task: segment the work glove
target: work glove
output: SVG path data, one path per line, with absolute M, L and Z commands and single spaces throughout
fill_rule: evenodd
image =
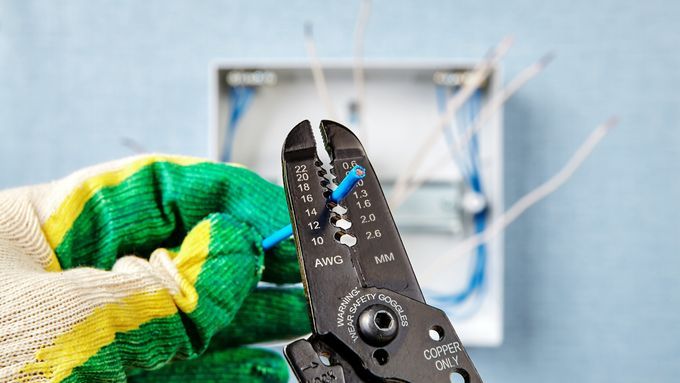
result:
M 285 382 L 289 379 L 285 362 L 277 353 L 241 345 L 299 336 L 310 331 L 306 300 L 301 289 L 282 285 L 301 281 L 294 245 L 289 239 L 266 253 L 260 245 L 263 237 L 290 222 L 283 190 L 244 168 L 192 158 L 154 155 L 130 158 L 86 169 L 56 182 L 0 192 L 0 381 L 22 382 L 186 382 Z

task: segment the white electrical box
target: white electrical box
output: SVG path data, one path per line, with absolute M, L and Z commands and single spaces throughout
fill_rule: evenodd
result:
M 463 208 L 462 200 L 466 190 L 461 171 L 455 164 L 444 136 L 432 149 L 422 168 L 422 177 L 428 181 L 393 213 L 412 264 L 428 302 L 446 311 L 463 342 L 469 346 L 499 346 L 503 337 L 503 237 L 499 235 L 486 245 L 483 285 L 466 301 L 455 303 L 441 298 L 464 291 L 479 260 L 474 253 L 446 262 L 446 268 L 438 265 L 458 242 L 474 233 L 473 219 Z M 403 60 L 364 61 L 365 90 L 361 129 L 352 125 L 357 100 L 353 77 L 353 60 L 322 62 L 336 121 L 354 130 L 362 142 L 379 178 L 388 199 L 396 179 L 404 170 L 429 132 L 436 127 L 439 116 L 436 74 L 461 78 L 475 66 L 474 62 Z M 319 97 L 308 61 L 216 61 L 211 69 L 209 145 L 211 158 L 222 161 L 225 148 L 224 142 L 232 111 L 229 76 L 257 72 L 263 85 L 255 87 L 250 102 L 244 110 L 232 137 L 230 161 L 245 165 L 273 182 L 281 184 L 281 147 L 288 132 L 300 121 L 307 119 L 316 127 L 321 119 L 333 119 Z M 485 125 L 478 136 L 478 166 L 488 209 L 487 219 L 490 223 L 503 212 L 502 117 L 499 113 Z M 496 68 L 481 91 L 479 101 L 482 105 L 496 91 L 501 77 Z

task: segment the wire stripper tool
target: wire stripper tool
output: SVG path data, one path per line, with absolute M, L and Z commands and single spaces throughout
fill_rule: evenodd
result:
M 302 277 L 311 312 L 313 334 L 307 339 L 298 340 L 286 346 L 285 355 L 298 380 L 307 383 L 409 382 L 451 383 L 453 374 L 461 375 L 466 383 L 482 383 L 481 379 L 453 327 L 444 312 L 426 304 L 376 175 L 360 141 L 349 129 L 335 122 L 323 120 L 320 129 L 325 147 L 331 158 L 332 170 L 324 169 L 318 156 L 311 124 L 305 120 L 292 129 L 285 141 L 282 153 L 283 177 Z M 331 197 L 334 177 L 341 178 L 357 165 L 365 169 L 365 173 L 345 199 L 334 203 Z

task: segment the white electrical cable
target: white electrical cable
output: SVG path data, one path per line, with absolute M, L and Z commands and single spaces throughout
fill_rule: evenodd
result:
M 365 32 L 371 11 L 371 0 L 361 0 L 357 21 L 354 32 L 354 56 L 353 75 L 356 94 L 356 104 L 357 126 L 358 130 L 363 134 L 363 138 L 364 146 L 367 146 L 368 133 L 365 130 L 364 114 L 365 102 L 365 95 L 364 58 L 364 50 Z
M 521 198 L 489 225 L 487 229 L 480 233 L 469 237 L 455 246 L 452 252 L 438 257 L 432 262 L 430 267 L 424 272 L 428 274 L 437 272 L 459 257 L 469 253 L 480 245 L 487 242 L 503 231 L 529 208 L 560 188 L 577 170 L 611 129 L 618 125 L 618 118 L 611 117 L 592 132 L 572 156 L 562 169 L 545 182 L 528 193 Z
M 319 96 L 326 109 L 329 119 L 335 120 L 337 115 L 331 98 L 328 89 L 327 84 L 321 63 L 318 57 L 313 34 L 313 27 L 311 23 L 306 23 L 304 29 L 305 43 L 310 61 L 310 68 L 312 72 L 314 82 Z
M 510 98 L 514 94 L 529 81 L 541 73 L 554 57 L 554 54 L 547 54 L 535 63 L 524 69 L 517 75 L 502 89 L 493 95 L 489 101 L 482 109 L 471 127 L 465 131 L 463 136 L 460 140 L 456 140 L 455 145 L 451 150 L 454 154 L 462 152 L 473 138 L 502 107 Z M 446 160 L 443 155 L 432 167 L 425 172 L 418 173 L 419 177 L 407 183 L 405 190 L 401 194 L 399 199 L 394 198 L 391 203 L 391 208 L 394 210 L 398 209 L 410 196 L 414 192 L 429 178 L 432 173 L 440 168 L 442 161 Z M 450 156 L 450 152 L 446 152 L 446 157 Z
M 401 201 L 403 194 L 424 160 L 438 141 L 439 137 L 455 117 L 457 112 L 483 83 L 488 77 L 493 69 L 507 53 L 513 42 L 513 38 L 507 37 L 502 40 L 478 66 L 472 71 L 470 75 L 465 81 L 462 87 L 447 103 L 446 111 L 441 115 L 437 124 L 430 132 L 426 139 L 416 152 L 416 154 L 403 173 L 401 173 L 395 184 L 395 189 L 389 205 L 394 205 L 394 201 Z

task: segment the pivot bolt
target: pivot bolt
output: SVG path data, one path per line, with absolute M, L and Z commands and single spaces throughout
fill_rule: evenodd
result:
M 389 307 L 383 305 L 378 304 L 367 307 L 359 316 L 358 321 L 359 332 L 363 340 L 373 346 L 380 347 L 390 343 L 396 337 L 398 330 L 398 323 L 395 315 Z

